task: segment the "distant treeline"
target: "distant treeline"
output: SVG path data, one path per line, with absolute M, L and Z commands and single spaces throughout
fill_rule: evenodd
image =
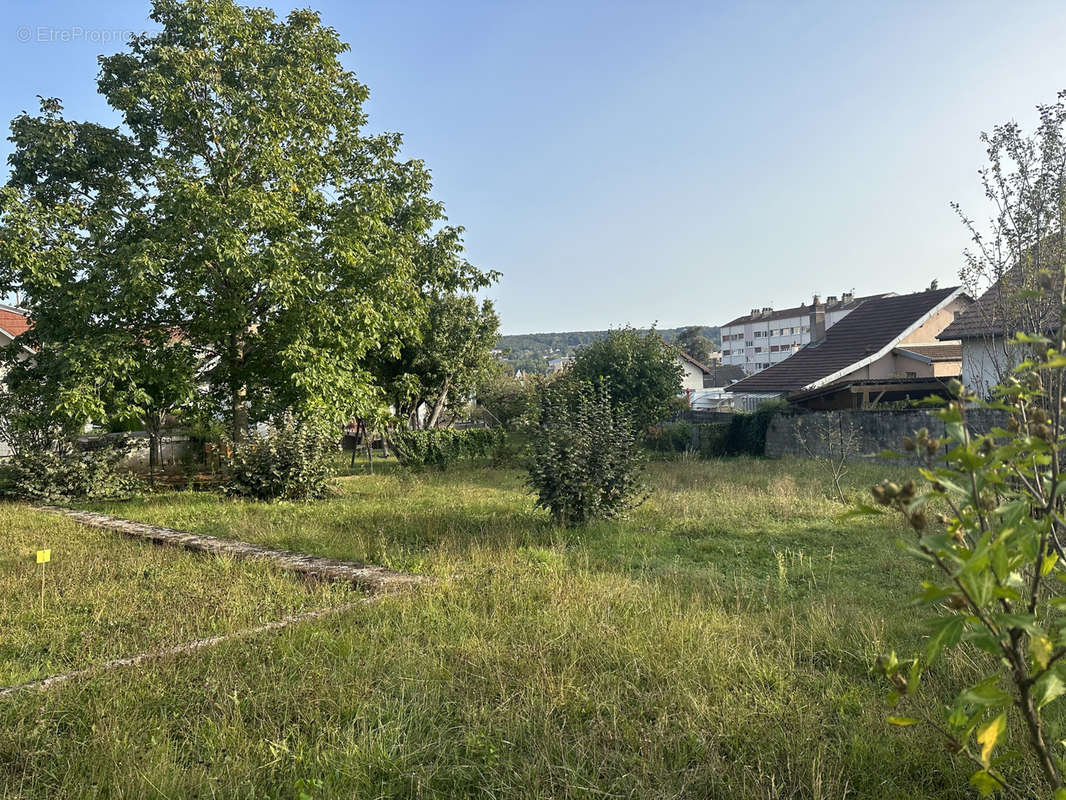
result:
M 528 373 L 544 373 L 547 369 L 547 361 L 552 358 L 571 355 L 579 348 L 606 337 L 607 330 L 583 331 L 510 335 L 502 335 L 497 346 L 503 351 L 502 360 L 514 369 L 520 369 Z M 720 339 L 720 332 L 718 327 L 700 326 L 702 334 L 713 342 L 717 349 Z M 673 342 L 683 327 L 666 329 L 657 329 L 666 341 Z

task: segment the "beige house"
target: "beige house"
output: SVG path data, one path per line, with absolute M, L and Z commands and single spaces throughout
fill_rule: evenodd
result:
M 814 341 L 780 363 L 729 386 L 726 390 L 746 400 L 739 406 L 753 406 L 769 398 L 786 396 L 793 402 L 814 408 L 853 408 L 872 403 L 917 398 L 943 391 L 943 381 L 959 375 L 963 366 L 959 341 L 942 341 L 937 338 L 973 301 L 958 287 L 902 295 L 876 297 L 866 300 Z

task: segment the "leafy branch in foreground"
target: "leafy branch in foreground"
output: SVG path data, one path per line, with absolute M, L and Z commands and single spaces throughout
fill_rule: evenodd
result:
M 1022 335 L 1015 340 L 1035 353 L 998 392 L 997 400 L 984 404 L 954 380 L 951 400 L 934 414 L 944 423 L 946 436 L 938 439 L 925 430 L 904 439 L 904 449 L 918 453 L 925 466 L 918 470 L 927 483 L 886 481 L 872 489 L 876 502 L 902 513 L 915 537 L 907 550 L 933 566 L 937 577 L 924 581 L 916 602 L 932 610 L 925 653 L 902 664 L 894 653 L 879 658 L 876 667 L 893 685 L 890 703 L 904 701 L 913 715 L 888 718 L 895 725 L 930 724 L 945 738 L 949 751 L 972 761 L 978 768 L 969 781 L 983 796 L 999 791 L 1012 796 L 1034 797 L 1034 787 L 1018 784 L 1003 754 L 1013 732 L 1024 731 L 1020 744 L 1055 800 L 1066 799 L 1062 745 L 1052 743 L 1046 719 L 1048 709 L 1066 693 L 1066 552 L 1065 478 L 1061 472 L 1064 438 L 1062 422 L 1066 342 Z M 919 693 L 922 675 L 946 649 L 964 646 L 988 655 L 974 661 L 983 671 L 982 678 L 942 703 Z M 969 409 L 978 406 L 1005 411 L 1006 425 L 978 435 L 969 423 Z M 934 505 L 947 509 L 934 522 L 928 509 Z

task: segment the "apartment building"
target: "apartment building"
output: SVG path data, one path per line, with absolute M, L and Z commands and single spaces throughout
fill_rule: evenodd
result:
M 830 296 L 823 302 L 820 296 L 814 295 L 811 305 L 803 303 L 795 307 L 777 310 L 772 308 L 752 309 L 750 314 L 735 319 L 721 326 L 722 364 L 742 367 L 746 375 L 751 375 L 782 361 L 807 344 L 824 336 L 827 329 L 844 318 L 868 299 L 891 296 L 892 293 L 856 297 L 850 292 L 838 296 Z

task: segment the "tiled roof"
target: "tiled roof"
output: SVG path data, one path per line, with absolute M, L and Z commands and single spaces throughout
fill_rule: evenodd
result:
M 1060 308 L 1057 299 L 1057 292 L 1041 292 L 1036 285 L 1036 276 L 1016 268 L 1001 278 L 938 336 L 941 340 L 980 338 L 991 335 L 1002 335 L 1005 328 L 1012 328 L 1006 333 L 1015 334 L 1017 328 L 1038 326 L 1045 332 L 1057 327 Z
M 896 352 L 913 353 L 934 362 L 953 361 L 960 361 L 962 357 L 962 344 L 956 341 L 936 344 L 902 345 L 896 348 Z
M 12 310 L 0 309 L 0 330 L 5 331 L 13 336 L 17 336 L 29 329 L 29 321 L 26 315 L 17 312 Z
M 819 342 L 812 342 L 781 362 L 728 387 L 728 391 L 761 393 L 794 392 L 836 374 L 897 344 L 910 328 L 924 319 L 939 306 L 961 292 L 959 286 L 917 293 L 869 299 L 826 331 L 826 337 Z
M 724 324 L 720 327 L 729 327 L 751 323 L 772 321 L 781 319 L 799 317 L 810 314 L 814 307 L 805 303 L 795 307 L 770 311 L 765 314 L 745 315 Z M 853 309 L 865 301 L 876 298 L 890 296 L 890 294 L 879 294 L 853 298 L 847 302 L 841 301 L 831 304 L 821 304 L 826 312 Z
M 704 379 L 704 388 L 718 388 L 727 386 L 736 381 L 742 380 L 745 376 L 743 368 L 739 365 L 724 365 L 719 363 L 713 366 L 710 373 L 705 374 Z

